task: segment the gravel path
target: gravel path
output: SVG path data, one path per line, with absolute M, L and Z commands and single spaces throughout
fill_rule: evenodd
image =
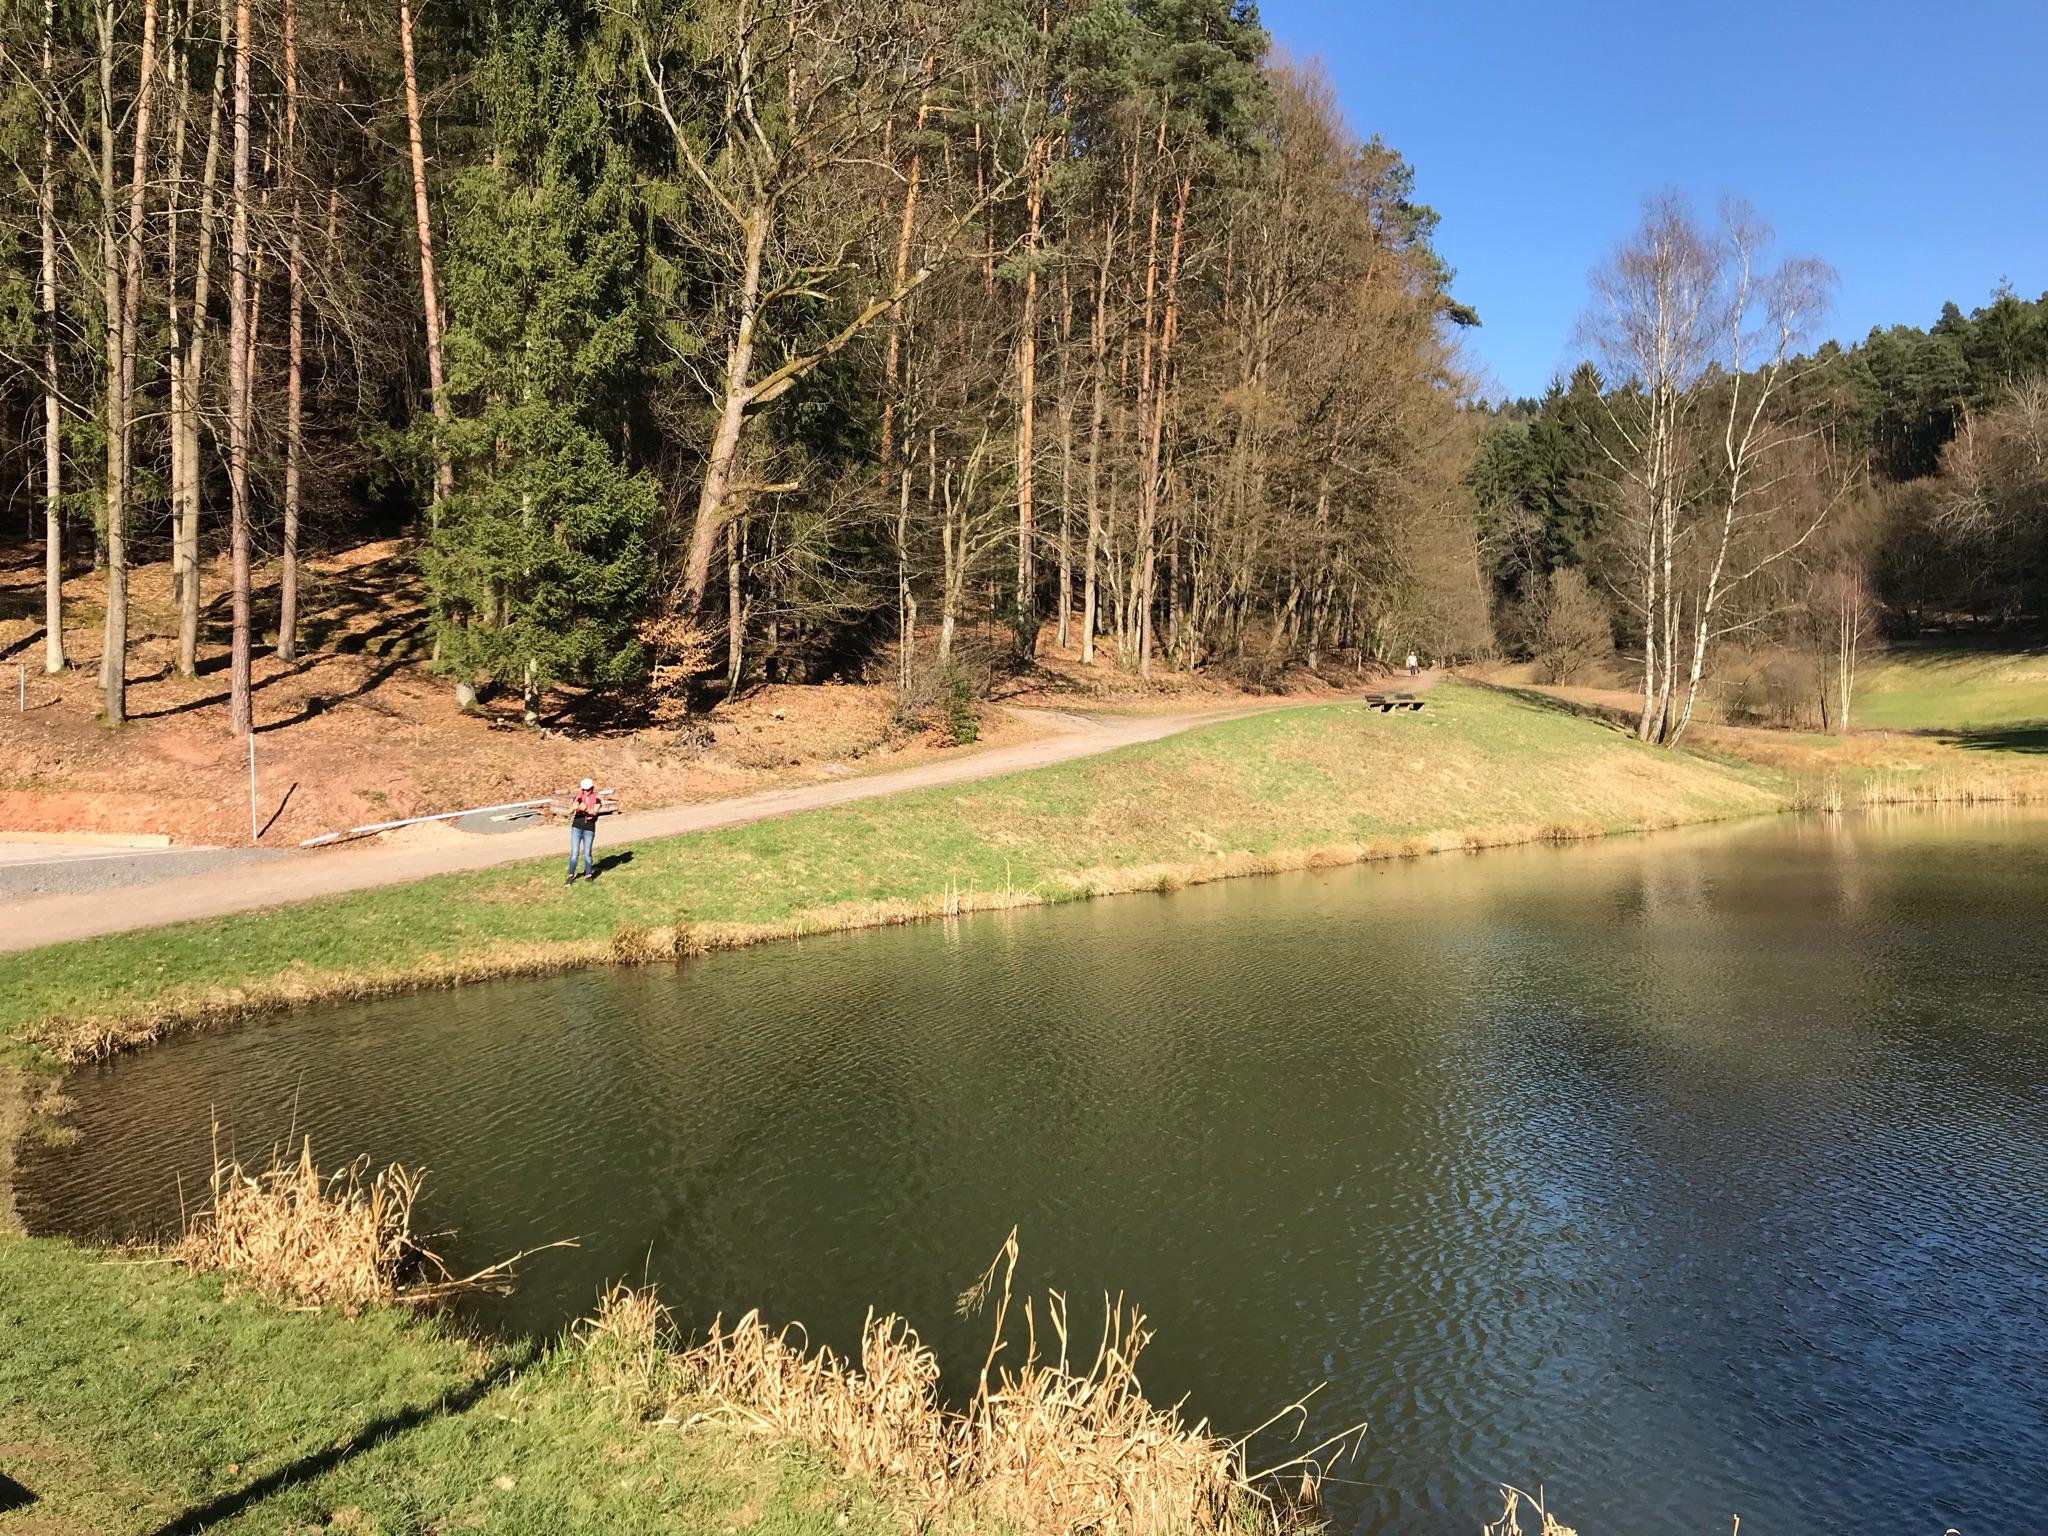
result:
M 0 884 L 0 953 L 316 899 L 322 897 L 566 853 L 566 834 L 558 824 L 499 823 L 489 836 L 453 836 L 411 846 L 344 845 L 336 848 L 272 852 L 252 850 L 188 851 L 205 862 L 197 868 L 151 880 L 148 901 L 109 901 L 97 893 L 123 883 L 118 875 L 88 889 L 50 886 L 40 895 Z M 1026 743 L 841 781 L 782 788 L 731 799 L 608 816 L 599 834 L 600 852 L 646 840 L 739 825 L 822 807 L 846 804 L 926 788 L 963 783 L 1087 757 L 1253 714 L 1326 705 L 1359 698 L 1361 694 L 1258 703 L 1182 715 L 1094 718 L 1061 712 L 1055 733 Z M 1414 682 L 1390 680 L 1372 691 L 1424 692 L 1438 679 L 1427 672 Z M 115 864 L 178 855 L 178 849 L 162 855 L 121 855 Z
M 188 877 L 218 878 L 238 868 L 269 863 L 287 856 L 280 850 L 244 849 L 199 849 L 129 850 L 37 844 L 10 844 L 0 841 L 0 902 L 61 895 L 84 896 Z

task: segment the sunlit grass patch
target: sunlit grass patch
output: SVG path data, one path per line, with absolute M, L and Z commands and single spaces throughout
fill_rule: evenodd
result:
M 688 1434 L 650 1433 L 632 1423 L 589 1384 L 576 1350 L 470 1339 L 433 1318 L 372 1306 L 356 1317 L 275 1307 L 215 1276 L 192 1277 L 177 1266 L 104 1258 L 56 1241 L 0 1238 L 0 1443 L 8 1447 L 6 1470 L 35 1493 L 28 1530 L 113 1536 L 183 1528 L 260 1536 L 298 1530 L 373 1532 L 479 1530 L 517 1536 L 717 1536 L 748 1527 L 799 1536 L 881 1536 L 905 1529 L 903 1515 L 808 1448 L 775 1442 L 726 1423 L 700 1422 Z
M 2048 648 L 2007 644 L 1952 643 L 1902 645 L 1872 660 L 1858 675 L 1855 720 L 1862 727 L 1939 731 L 1964 731 L 2048 721 Z

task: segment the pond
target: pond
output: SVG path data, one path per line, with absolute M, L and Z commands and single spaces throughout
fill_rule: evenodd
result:
M 871 1305 L 907 1315 L 960 1376 L 977 1365 L 983 1325 L 955 1320 L 952 1302 L 1018 1225 L 1026 1287 L 1138 1299 L 1158 1328 L 1146 1388 L 1238 1432 L 1315 1386 L 1318 1428 L 1370 1420 L 1362 1454 L 1328 1487 L 1339 1530 L 1474 1530 L 1502 1480 L 1547 1488 L 1553 1506 L 1583 1531 L 1796 1533 L 2014 1531 L 2036 1522 L 2048 1487 L 2048 819 L 2028 813 L 1799 819 L 1291 876 L 783 945 L 665 968 L 493 985 L 313 1012 L 176 1041 L 75 1077 L 77 1143 L 28 1154 L 19 1195 L 31 1229 L 123 1239 L 166 1229 L 205 1181 L 211 1113 L 253 1154 L 299 1127 L 327 1165 L 361 1154 L 428 1166 L 423 1208 L 451 1262 L 474 1265 L 558 1237 L 581 1245 L 530 1259 L 513 1296 L 480 1309 L 488 1324 L 550 1333 L 588 1311 L 607 1280 L 652 1278 L 687 1326 L 755 1305 L 843 1348 Z

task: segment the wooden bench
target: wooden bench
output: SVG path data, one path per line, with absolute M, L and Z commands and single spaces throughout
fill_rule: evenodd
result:
M 1385 694 L 1375 693 L 1365 696 L 1368 707 L 1379 712 L 1389 714 L 1397 710 L 1407 710 L 1420 711 L 1424 706 L 1424 701 L 1408 693 Z

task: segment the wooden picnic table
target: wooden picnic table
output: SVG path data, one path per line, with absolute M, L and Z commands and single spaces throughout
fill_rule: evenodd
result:
M 1397 710 L 1408 710 L 1419 711 L 1424 708 L 1425 701 L 1411 693 L 1402 692 L 1393 694 L 1370 693 L 1365 696 L 1368 707 L 1382 713 L 1391 713 Z

